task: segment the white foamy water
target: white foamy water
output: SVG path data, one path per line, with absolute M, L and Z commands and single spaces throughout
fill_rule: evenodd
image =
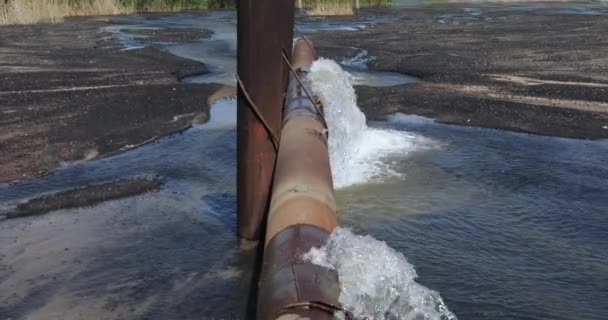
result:
M 361 236 L 353 234 L 347 229 L 337 228 L 332 234 L 325 246 L 311 249 L 304 257 L 307 261 L 338 271 L 341 289 L 339 301 L 344 309 L 352 314 L 355 319 L 360 320 L 372 319 L 377 320 L 457 320 L 456 316 L 448 310 L 439 293 L 423 286 L 416 282 L 417 275 L 415 269 L 402 254 L 391 248 L 385 243 L 370 236 Z
M 369 236 L 358 236 L 345 229 L 337 228 L 323 248 L 314 248 L 304 256 L 308 261 L 338 271 L 341 289 L 339 303 L 357 319 L 364 320 L 372 319 L 377 320 L 456 320 L 455 316 L 448 310 L 439 294 L 415 282 L 417 276 L 414 268 L 405 257 L 384 243 Z M 334 185 L 338 188 L 372 181 L 402 174 L 392 170 L 387 159 L 391 156 L 404 156 L 415 150 L 429 148 L 431 141 L 425 138 L 408 132 L 367 127 L 365 116 L 357 106 L 357 97 L 354 90 L 352 77 L 332 60 L 320 59 L 313 64 L 310 75 L 313 93 L 322 100 L 329 129 L 329 149 Z
M 365 183 L 401 174 L 391 170 L 389 164 L 384 161 L 389 155 L 405 155 L 413 151 L 430 147 L 430 141 L 420 136 L 403 131 L 385 129 L 369 128 L 366 123 L 366 118 L 357 105 L 357 97 L 354 90 L 351 76 L 346 72 L 334 61 L 321 58 L 312 64 L 310 76 L 313 93 L 320 98 L 325 107 L 325 114 L 329 129 L 329 148 L 333 179 L 336 188 Z
M 376 59 L 376 57 L 370 56 L 367 50 L 360 50 L 355 56 L 348 58 L 343 59 L 341 62 L 342 65 L 353 67 L 361 69 L 368 69 L 368 62 L 372 61 Z

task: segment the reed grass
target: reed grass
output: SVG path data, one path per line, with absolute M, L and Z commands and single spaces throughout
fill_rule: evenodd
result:
M 178 11 L 211 7 L 222 7 L 227 4 L 234 4 L 234 0 L 230 1 L 208 0 L 0 0 L 0 24 L 29 24 L 41 22 L 49 22 L 53 23 L 63 21 L 64 17 L 71 16 L 109 15 L 122 14 L 137 12 L 155 12 Z
M 349 0 L 344 1 L 315 1 L 306 11 L 308 15 L 318 15 L 322 16 L 339 15 L 353 15 L 353 2 Z
M 138 12 L 171 12 L 196 9 L 235 7 L 237 0 L 0 0 L 0 25 L 13 24 L 29 24 L 41 22 L 61 22 L 67 16 L 112 15 Z M 305 9 L 311 15 L 353 15 L 353 7 L 378 6 L 390 4 L 393 0 L 298 0 L 297 4 Z
M 392 4 L 394 0 L 298 0 L 296 3 L 297 7 L 306 10 L 308 15 L 320 15 L 324 16 L 335 15 L 352 15 L 354 12 L 353 8 L 359 9 L 363 7 L 386 6 Z
M 128 8 L 116 0 L 83 0 L 79 1 L 71 0 L 0 0 L 0 24 L 28 24 L 40 22 L 61 22 L 65 16 L 104 15 L 109 15 L 132 12 Z

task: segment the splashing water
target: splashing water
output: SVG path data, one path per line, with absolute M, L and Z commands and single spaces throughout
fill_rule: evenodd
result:
M 337 271 L 339 276 L 341 289 L 339 300 L 345 310 L 349 311 L 355 319 L 394 320 L 457 320 L 456 316 L 448 309 L 438 293 L 415 282 L 417 275 L 414 268 L 403 255 L 391 248 L 385 243 L 370 236 L 361 236 L 351 233 L 348 229 L 337 228 L 332 234 L 324 247 L 314 248 L 304 256 L 305 260 Z
M 370 56 L 367 50 L 360 50 L 355 56 L 348 58 L 343 59 L 340 64 L 344 65 L 345 66 L 353 67 L 361 69 L 368 69 L 368 62 L 372 61 L 376 59 L 376 57 L 372 56 Z
M 329 149 L 334 185 L 337 188 L 369 182 L 375 179 L 380 179 L 400 174 L 391 169 L 383 160 L 390 155 L 404 155 L 414 150 L 428 148 L 429 140 L 413 134 L 402 131 L 383 129 L 369 128 L 366 123 L 366 118 L 357 105 L 357 98 L 352 83 L 352 77 L 332 60 L 321 58 L 313 63 L 309 76 L 311 80 L 313 93 L 320 98 L 324 105 L 325 115 L 329 128 Z
M 415 282 L 416 272 L 413 266 L 407 262 L 405 257 L 382 242 L 368 236 L 358 236 L 345 229 L 337 228 L 323 248 L 314 248 L 305 255 L 305 259 L 315 264 L 336 270 L 340 278 L 341 291 L 339 300 L 343 307 L 357 319 L 392 320 L 455 320 L 456 318 L 446 307 L 439 294 Z M 352 77 L 335 62 L 327 59 L 319 59 L 312 64 L 310 76 L 313 93 L 320 98 L 325 107 L 325 115 L 329 128 L 329 151 L 335 188 L 368 182 L 375 179 L 398 175 L 383 160 L 390 155 L 405 155 L 412 151 L 429 147 L 429 140 L 403 131 L 373 128 L 367 126 L 365 116 L 357 106 L 357 99 L 352 83 Z

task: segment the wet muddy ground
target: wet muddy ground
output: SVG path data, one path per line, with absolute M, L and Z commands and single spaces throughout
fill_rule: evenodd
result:
M 427 116 L 448 123 L 495 128 L 546 135 L 580 138 L 608 138 L 608 40 L 603 34 L 608 28 L 608 7 L 592 7 L 588 11 L 572 9 L 573 3 L 529 5 L 521 4 L 511 7 L 503 5 L 467 3 L 370 10 L 367 14 L 398 17 L 398 21 L 373 25 L 359 32 L 323 32 L 313 36 L 322 54 L 339 57 L 347 47 L 365 48 L 374 59 L 369 64 L 374 69 L 395 71 L 421 78 L 417 84 L 386 88 L 358 88 L 360 106 L 370 118 L 379 118 L 397 112 Z
M 372 69 L 398 72 L 418 77 L 420 82 L 383 88 L 362 86 L 357 88 L 361 108 L 372 119 L 398 112 L 428 116 L 443 122 L 504 129 L 546 135 L 582 138 L 608 138 L 608 40 L 603 35 L 608 28 L 608 9 L 590 3 L 559 4 L 511 7 L 488 4 L 445 4 L 362 10 L 357 17 L 312 18 L 317 21 L 363 20 L 381 16 L 383 22 L 371 24 L 359 31 L 319 31 L 309 34 L 317 44 L 320 55 L 341 59 L 349 57 L 358 50 L 367 50 L 372 58 L 368 63 Z M 108 18 L 76 18 L 57 25 L 0 26 L 0 183 L 45 175 L 68 162 L 93 158 L 127 149 L 190 126 L 192 120 L 203 121 L 208 111 L 208 98 L 222 86 L 211 84 L 179 83 L 185 76 L 208 72 L 205 64 L 176 57 L 156 46 L 125 51 L 99 28 L 114 24 Z M 151 43 L 196 41 L 210 35 L 206 32 L 192 29 L 139 31 Z M 163 15 L 150 15 L 151 20 Z
M 96 184 L 71 190 L 55 193 L 34 198 L 26 202 L 21 203 L 12 209 L 5 212 L 0 212 L 0 219 L 5 218 L 10 219 L 43 214 L 56 210 L 91 206 L 106 201 L 113 200 L 136 195 L 156 190 L 161 187 L 162 182 L 157 179 L 141 178 L 124 179 L 101 184 Z
M 180 84 L 179 79 L 188 75 L 207 72 L 205 66 L 199 63 L 179 58 L 154 47 L 122 52 L 120 46 L 113 43 L 107 34 L 97 31 L 109 23 L 101 19 L 68 19 L 65 23 L 54 25 L 0 26 L 0 182 L 45 175 L 67 162 L 91 158 L 125 149 L 185 128 L 200 113 L 206 114 L 208 107 L 207 98 L 220 87 L 213 85 Z M 178 39 L 191 41 L 200 37 L 201 33 L 184 30 Z

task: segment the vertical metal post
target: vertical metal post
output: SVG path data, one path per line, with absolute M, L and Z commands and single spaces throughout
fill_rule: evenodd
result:
M 238 0 L 237 11 L 238 16 L 237 29 L 237 72 L 244 86 L 238 88 L 237 135 L 237 193 L 238 233 L 243 238 L 256 241 L 260 237 L 265 214 L 268 208 L 270 190 L 276 155 L 270 135 L 254 112 L 244 94 L 243 89 L 247 91 L 262 116 L 272 129 L 275 135 L 279 135 L 282 121 L 282 107 L 288 79 L 288 68 L 282 60 L 282 50 L 292 52 L 294 13 L 294 0 Z

